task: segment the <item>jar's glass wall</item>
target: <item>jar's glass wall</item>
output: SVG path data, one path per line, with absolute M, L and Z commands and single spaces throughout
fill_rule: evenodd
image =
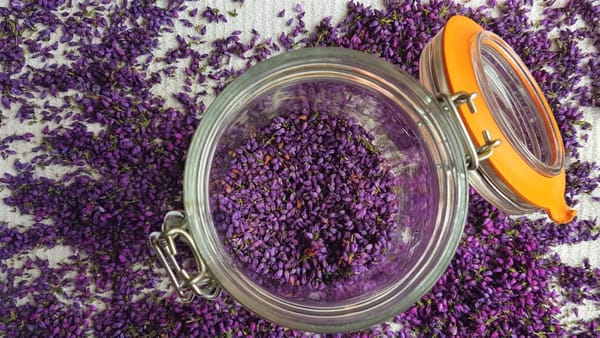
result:
M 535 85 L 535 81 L 525 66 L 513 50 L 502 40 L 494 34 L 483 31 L 479 36 L 473 49 L 475 73 L 483 94 L 493 116 L 512 146 L 531 167 L 536 169 L 545 175 L 555 175 L 562 170 L 564 163 L 564 155 L 557 136 L 549 119 L 552 114 L 542 102 L 544 96 Z

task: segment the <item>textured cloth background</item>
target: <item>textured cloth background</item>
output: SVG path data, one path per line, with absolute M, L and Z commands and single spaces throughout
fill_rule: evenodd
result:
M 306 12 L 304 20 L 309 29 L 313 27 L 325 16 L 331 16 L 336 23 L 346 12 L 346 0 L 287 0 L 281 1 L 259 0 L 246 0 L 243 7 L 230 1 L 222 1 L 212 0 L 206 1 L 206 5 L 218 8 L 223 11 L 236 9 L 238 15 L 234 20 L 212 27 L 206 40 L 210 41 L 215 38 L 227 36 L 234 30 L 239 30 L 247 32 L 254 28 L 264 36 L 277 36 L 285 22 L 292 14 L 295 3 L 301 3 Z M 590 242 L 561 246 L 555 248 L 565 263 L 576 265 L 580 265 L 583 259 L 587 257 L 593 267 L 600 267 L 600 241 Z M 600 108 L 586 110 L 585 119 L 593 125 L 589 138 L 584 147 L 580 150 L 582 160 L 597 160 L 600 153 Z M 8 121 L 0 130 L 0 138 L 15 133 L 27 132 L 39 133 L 38 127 L 22 124 L 16 121 Z M 591 201 L 582 198 L 580 203 L 575 207 L 580 218 L 592 218 L 600 216 L 600 212 Z M 19 215 L 5 205 L 0 205 L 0 221 L 6 221 L 12 224 L 27 224 L 30 220 Z M 580 319 L 600 317 L 599 309 L 579 305 Z M 59 246 L 51 250 L 37 253 L 38 255 L 49 257 L 55 261 L 60 261 L 65 255 Z M 15 156 L 8 160 L 0 162 L 0 173 L 13 172 L 12 166 Z M 371 4 L 375 7 L 380 7 L 384 6 L 383 0 L 363 0 L 362 3 Z M 24 157 L 31 155 L 28 151 L 29 144 L 23 143 L 24 147 L 20 149 L 15 145 L 15 149 L 21 152 Z M 281 9 L 286 9 L 286 15 L 282 18 L 276 18 Z M 10 193 L 6 190 L 0 190 L 0 198 L 6 197 Z M 481 1 L 467 1 L 468 5 L 475 6 Z M 543 2 L 536 2 L 536 10 L 539 12 Z M 165 41 L 165 46 L 175 45 L 175 41 Z M 162 85 L 166 87 L 170 84 L 165 80 Z M 50 169 L 46 174 L 51 175 L 54 169 Z M 563 1 L 557 1 L 554 5 L 560 5 Z M 4 115 L 14 117 L 14 114 L 9 113 Z M 3 1 L 0 1 L 0 6 L 4 6 Z M 160 91 L 162 87 L 156 87 Z

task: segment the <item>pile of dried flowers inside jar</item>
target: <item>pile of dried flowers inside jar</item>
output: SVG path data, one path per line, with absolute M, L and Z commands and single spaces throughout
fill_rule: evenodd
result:
M 269 124 L 257 131 L 238 148 L 230 150 L 230 166 L 224 179 L 222 192 L 217 196 L 217 205 L 214 217 L 219 231 L 225 234 L 226 243 L 231 253 L 253 273 L 263 276 L 270 276 L 269 281 L 278 285 L 305 286 L 318 291 L 338 281 L 352 281 L 353 277 L 380 261 L 390 245 L 389 239 L 398 208 L 395 191 L 401 183 L 385 165 L 384 157 L 373 144 L 373 137 L 354 120 L 325 112 L 296 111 L 282 114 L 272 119 Z

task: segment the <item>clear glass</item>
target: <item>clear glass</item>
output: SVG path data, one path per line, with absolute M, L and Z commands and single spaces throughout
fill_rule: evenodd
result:
M 495 34 L 485 31 L 480 33 L 473 49 L 473 65 L 478 82 L 487 104 L 490 106 L 492 114 L 512 146 L 527 163 L 544 175 L 553 176 L 559 173 L 564 165 L 564 154 L 560 150 L 559 139 L 551 125 L 549 117 L 553 113 L 548 111 L 542 102 L 543 96 L 527 68 L 513 50 L 501 39 Z
M 207 267 L 220 285 L 246 308 L 269 320 L 287 327 L 313 332 L 339 332 L 362 329 L 389 319 L 409 307 L 430 289 L 445 270 L 454 254 L 465 223 L 468 198 L 464 154 L 456 135 L 444 131 L 448 123 L 443 114 L 441 105 L 411 77 L 376 57 L 364 53 L 337 48 L 307 48 L 274 57 L 253 67 L 229 85 L 206 111 L 190 146 L 184 180 L 184 201 L 191 232 Z M 212 198 L 222 188 L 219 182 L 228 165 L 225 153 L 283 110 L 307 107 L 351 117 L 375 137 L 374 143 L 383 153 L 393 172 L 406 183 L 397 191 L 400 211 L 394 226 L 392 245 L 384 261 L 363 274 L 351 285 L 338 285 L 318 291 L 299 288 L 282 289 L 267 279 L 253 275 L 243 264 L 231 257 L 215 222 Z
M 550 120 L 551 114 L 542 103 L 543 95 L 532 76 L 515 52 L 499 37 L 487 31 L 482 31 L 474 41 L 471 50 L 474 64 L 465 66 L 474 68 L 480 91 L 496 122 L 512 146 L 523 159 L 533 168 L 544 175 L 553 176 L 562 170 L 564 163 L 564 153 L 559 143 L 561 139 L 555 133 Z M 521 198 L 499 178 L 488 163 L 483 161 L 477 171 L 468 171 L 469 183 L 486 199 L 500 209 L 509 214 L 526 214 L 539 209 Z M 433 92 L 451 94 L 448 84 L 442 50 L 442 30 L 426 46 L 421 56 L 420 79 L 424 86 Z

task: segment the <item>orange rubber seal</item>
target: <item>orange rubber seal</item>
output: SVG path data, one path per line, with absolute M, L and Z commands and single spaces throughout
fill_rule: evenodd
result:
M 484 146 L 486 142 L 483 136 L 485 130 L 489 131 L 492 139 L 498 139 L 502 142 L 498 147 L 494 148 L 493 155 L 486 160 L 488 164 L 496 175 L 513 193 L 528 203 L 546 211 L 550 218 L 559 223 L 567 223 L 575 217 L 576 212 L 568 207 L 564 199 L 565 189 L 565 171 L 563 166 L 555 175 L 549 175 L 532 168 L 518 152 L 512 147 L 505 134 L 494 118 L 486 101 L 477 80 L 474 65 L 474 57 L 472 51 L 477 39 L 484 29 L 472 20 L 461 16 L 454 16 L 447 23 L 442 34 L 442 50 L 447 82 L 450 93 L 462 91 L 469 93 L 477 93 L 474 103 L 477 108 L 477 113 L 471 113 L 464 105 L 458 107 L 459 112 L 473 142 L 477 148 Z M 523 82 L 527 92 L 533 97 L 539 96 L 541 102 L 536 104 L 541 113 L 552 112 L 541 90 L 535 81 L 524 81 L 528 78 L 533 78 L 507 57 L 507 60 Z M 557 124 L 553 116 L 549 116 L 545 128 L 557 136 L 561 154 L 553 153 L 554 157 L 564 154 L 563 144 Z

